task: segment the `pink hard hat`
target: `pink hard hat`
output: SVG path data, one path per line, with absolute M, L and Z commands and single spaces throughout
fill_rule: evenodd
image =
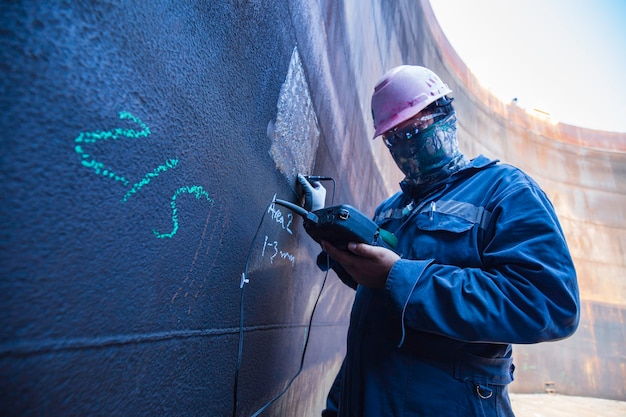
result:
M 371 103 L 375 131 L 374 138 L 413 117 L 433 102 L 452 92 L 435 73 L 428 69 L 420 66 L 403 65 L 394 68 L 384 74 L 375 87 Z

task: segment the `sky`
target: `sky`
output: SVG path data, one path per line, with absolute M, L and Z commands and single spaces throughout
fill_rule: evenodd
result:
M 430 0 L 435 15 L 446 36 L 457 53 L 484 86 L 507 104 L 517 97 L 517 105 L 530 110 L 536 109 L 550 114 L 551 120 L 578 126 L 609 131 L 626 132 L 626 0 Z

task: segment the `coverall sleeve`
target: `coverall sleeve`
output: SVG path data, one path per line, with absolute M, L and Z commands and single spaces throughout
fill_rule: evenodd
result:
M 468 267 L 440 262 L 435 259 L 414 260 L 402 259 L 396 262 L 388 276 L 385 291 L 391 301 L 393 318 L 401 323 L 403 338 L 408 329 L 433 333 L 467 342 L 480 342 L 525 344 L 565 338 L 575 332 L 579 319 L 579 297 L 575 269 L 562 231 L 551 203 L 540 189 L 529 187 L 518 187 L 501 198 L 493 210 L 485 242 L 480 249 L 481 267 Z

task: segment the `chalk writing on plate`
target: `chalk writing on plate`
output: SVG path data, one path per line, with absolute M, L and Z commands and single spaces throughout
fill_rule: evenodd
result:
M 290 234 L 294 234 L 290 228 L 294 218 L 293 213 L 290 212 L 285 215 L 283 215 L 282 211 L 276 207 L 275 203 L 271 203 L 268 208 L 268 212 L 271 216 L 271 218 L 281 225 L 281 228 L 286 231 Z M 273 198 L 276 199 L 276 193 Z
M 118 128 L 105 131 L 81 132 L 75 139 L 75 151 L 80 157 L 82 165 L 95 173 L 123 184 L 125 186 L 129 186 L 130 182 L 125 176 L 96 159 L 86 151 L 85 146 L 99 141 L 116 140 L 124 138 L 131 139 L 147 138 L 151 133 L 149 127 L 138 118 L 130 113 L 123 111 L 119 113 L 120 120 L 130 120 L 139 126 L 141 130 Z M 207 193 L 201 186 L 195 185 L 179 187 L 174 193 L 170 200 L 171 214 L 173 229 L 167 233 L 161 233 L 153 229 L 154 235 L 158 238 L 171 238 L 175 235 L 179 228 L 176 202 L 179 195 L 185 193 L 194 195 L 198 199 L 204 199 L 209 202 L 214 203 Z M 179 159 L 169 159 L 163 164 L 154 169 L 133 185 L 123 196 L 121 201 L 125 202 L 162 173 L 177 167 L 179 163 Z
M 279 250 L 279 245 L 277 241 L 270 241 L 269 237 L 266 235 L 264 240 L 262 252 L 261 256 L 265 258 L 266 250 L 270 258 L 270 263 L 274 264 L 273 263 L 276 257 L 289 261 L 294 267 L 295 263 L 295 256 L 286 251 Z

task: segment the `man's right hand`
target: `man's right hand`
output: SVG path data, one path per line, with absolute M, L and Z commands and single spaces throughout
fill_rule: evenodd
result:
M 297 179 L 301 186 L 302 186 L 304 199 L 304 208 L 308 211 L 314 211 L 319 209 L 324 208 L 325 204 L 326 193 L 326 189 L 322 186 L 320 182 L 316 181 L 309 182 L 304 176 L 298 173 Z

